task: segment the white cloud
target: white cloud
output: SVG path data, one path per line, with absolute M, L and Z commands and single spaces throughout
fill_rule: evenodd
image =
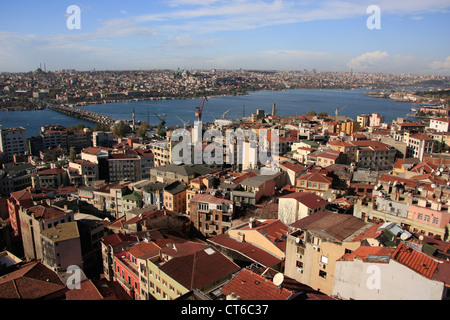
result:
M 354 72 L 395 73 L 432 73 L 429 68 L 427 59 L 412 55 L 392 55 L 386 52 L 377 50 L 379 51 L 368 52 L 353 58 L 349 61 L 347 65 L 349 68 L 353 68 Z
M 449 56 L 443 61 L 434 61 L 434 62 L 430 64 L 430 69 L 434 72 L 440 74 L 450 74 L 450 56 Z
M 387 52 L 382 52 L 378 50 L 379 51 L 369 52 L 365 53 L 361 55 L 350 60 L 348 64 L 349 68 L 352 68 L 359 71 L 364 71 L 373 70 L 374 68 L 378 68 L 382 62 L 386 60 L 386 58 L 390 56 Z

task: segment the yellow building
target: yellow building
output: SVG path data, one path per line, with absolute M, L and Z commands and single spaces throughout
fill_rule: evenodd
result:
M 349 122 L 345 122 L 341 123 L 341 132 L 346 132 L 347 135 L 351 135 L 356 132 L 360 129 L 360 123 L 356 121 L 347 121 Z
M 173 300 L 195 289 L 199 290 L 206 294 L 210 293 L 223 285 L 231 278 L 233 274 L 239 271 L 240 267 L 231 261 L 213 247 L 208 245 L 191 242 L 186 242 L 182 243 L 169 243 L 159 251 L 159 254 L 147 259 L 147 267 L 148 291 L 156 300 Z

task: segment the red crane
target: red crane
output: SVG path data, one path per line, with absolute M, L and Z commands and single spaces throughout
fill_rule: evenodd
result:
M 202 100 L 201 107 L 199 106 L 196 107 L 197 112 L 195 114 L 196 117 L 198 117 L 198 122 L 201 122 L 202 114 L 205 102 L 206 100 L 207 102 L 207 98 L 205 95 Z

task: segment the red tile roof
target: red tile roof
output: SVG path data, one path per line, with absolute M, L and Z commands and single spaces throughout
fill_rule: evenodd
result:
M 37 172 L 32 175 L 34 175 L 38 176 L 49 175 L 54 175 L 61 174 L 67 172 L 63 169 L 59 168 L 53 168 L 55 169 L 50 169 Z
M 213 247 L 196 243 L 188 248 L 187 252 L 183 250 L 191 243 L 176 244 L 177 255 L 160 266 L 160 270 L 189 290 L 196 289 L 202 289 L 239 271 L 240 267 L 231 261 Z M 174 252 L 174 249 L 170 248 L 168 251 Z
M 89 279 L 80 283 L 80 289 L 74 290 L 70 290 L 66 292 L 66 299 L 69 300 L 90 301 L 95 300 L 132 300 L 132 299 L 121 286 L 118 282 L 102 280 Z
M 345 254 L 337 261 L 352 261 L 355 259 L 359 259 L 365 261 L 369 261 L 367 256 L 372 256 L 385 257 L 390 258 L 392 254 L 396 249 L 392 247 L 378 247 L 362 246 L 350 253 Z M 371 262 L 384 263 L 388 263 L 390 260 L 384 260 L 378 259 L 380 260 L 370 260 Z
M 280 288 L 271 281 L 260 275 L 251 271 L 251 270 L 244 268 L 228 283 L 222 288 L 222 292 L 227 295 L 233 293 L 240 297 L 243 300 L 257 300 L 261 301 L 268 300 L 288 300 L 295 295 L 293 292 L 284 288 Z
M 399 263 L 404 265 L 422 275 L 423 276 L 431 279 L 439 264 L 439 262 L 433 259 L 424 253 L 415 250 L 409 247 L 402 242 L 401 242 L 393 253 L 392 258 Z
M 317 172 L 312 172 L 314 173 L 308 173 L 299 177 L 297 180 L 305 180 L 309 182 L 317 182 L 322 183 L 331 184 L 333 180 L 331 177 L 327 177 Z
M 318 234 L 325 237 L 340 241 L 353 241 L 359 231 L 362 233 L 367 225 L 364 221 L 351 215 L 341 214 L 323 211 L 319 211 L 314 213 L 291 224 L 290 226 L 298 229 L 307 230 L 310 232 Z
M 280 163 L 280 166 L 282 169 L 285 168 L 288 170 L 291 170 L 297 173 L 304 171 L 306 168 L 306 167 L 300 164 L 289 162 L 291 161 L 284 161 Z
M 102 238 L 102 241 L 105 245 L 114 247 L 126 241 L 131 243 L 135 243 L 138 242 L 138 238 L 136 236 L 130 235 L 126 235 L 119 233 L 115 233 L 110 235 L 109 235 Z
M 236 251 L 261 265 L 268 267 L 273 267 L 279 264 L 282 260 L 274 256 L 268 252 L 264 250 L 259 248 L 248 242 L 241 242 L 234 239 L 225 234 L 221 234 L 207 240 L 217 245 Z
M 315 209 L 326 205 L 330 203 L 319 196 L 313 193 L 307 192 L 297 192 L 295 193 L 294 193 L 279 197 L 283 199 L 287 198 L 291 198 L 296 200 L 311 209 Z
M 191 197 L 191 202 L 203 202 L 208 203 L 221 204 L 225 203 L 229 204 L 233 204 L 233 201 L 229 200 L 219 197 L 213 195 L 207 194 L 197 193 L 192 199 Z
M 412 139 L 428 141 L 433 141 L 433 138 L 432 138 L 427 135 L 423 133 L 417 133 L 412 135 L 411 134 L 410 139 Z
M 55 207 L 44 206 L 42 205 L 36 205 L 38 206 L 31 207 L 27 209 L 27 213 L 32 213 L 36 219 L 45 220 L 49 220 L 65 216 L 67 213 L 64 211 Z
M 251 228 L 248 224 L 241 230 L 255 230 L 257 231 L 270 241 L 277 247 L 284 252 L 286 251 L 286 247 L 287 241 L 285 236 L 287 235 L 289 228 L 281 221 L 277 219 L 269 219 L 264 221 L 256 220 L 256 225 Z
M 0 299 L 40 299 L 55 294 L 59 296 L 61 294 L 65 291 L 66 287 L 65 285 L 54 272 L 38 261 L 33 261 L 23 265 L 17 270 L 0 277 Z

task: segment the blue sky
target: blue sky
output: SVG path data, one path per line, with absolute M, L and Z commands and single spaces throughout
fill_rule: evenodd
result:
M 31 1 L 18 1 L 0 2 L 0 72 L 18 72 L 34 70 L 42 63 L 46 63 L 48 71 L 68 68 L 80 70 L 168 69 L 230 69 L 234 68 L 292 70 L 314 69 L 328 71 L 383 72 L 437 74 L 450 75 L 450 0 L 338 0 L 322 1 L 268 0 L 264 1 L 246 0 L 186 0 L 152 1 L 133 0 L 127 1 L 104 0 L 88 1 Z M 81 7 L 81 30 L 69 30 L 65 24 L 68 17 L 66 10 L 71 4 Z M 365 23 L 370 15 L 366 10 L 371 5 L 378 5 L 381 11 L 381 29 L 370 30 Z

